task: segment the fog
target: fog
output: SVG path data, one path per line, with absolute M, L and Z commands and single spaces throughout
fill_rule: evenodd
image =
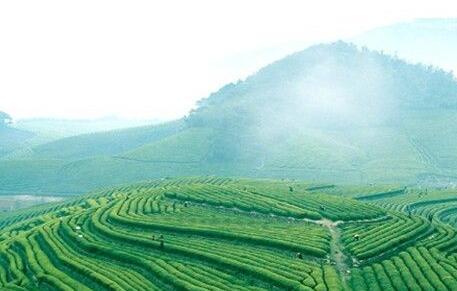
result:
M 390 126 L 399 116 L 399 109 L 400 101 L 394 93 L 389 77 L 391 72 L 386 71 L 384 64 L 380 63 L 377 59 L 367 55 L 346 60 L 342 55 L 333 55 L 329 54 L 322 57 L 316 55 L 317 63 L 301 64 L 301 58 L 309 58 L 298 54 L 292 56 L 282 64 L 275 65 L 270 70 L 275 72 L 264 80 L 276 79 L 281 80 L 276 84 L 266 84 L 265 88 L 253 86 L 256 90 L 252 95 L 246 94 L 251 101 L 248 105 L 242 104 L 251 108 L 252 119 L 260 122 L 252 134 L 259 136 L 260 140 L 275 140 L 275 137 L 282 138 L 307 133 L 311 130 L 348 131 L 370 128 L 374 131 L 376 127 Z M 262 76 L 258 76 L 253 82 L 261 82 Z M 286 62 L 292 62 L 298 65 L 288 66 Z M 285 76 L 276 76 L 276 72 L 281 72 Z M 259 75 L 271 73 L 261 71 Z
M 48 0 L 50 1 L 2 1 L 0 5 L 0 77 L 2 81 L 0 88 L 0 110 L 8 112 L 15 118 L 42 117 L 75 118 L 92 118 L 113 115 L 132 118 L 163 119 L 179 118 L 188 112 L 198 100 L 227 83 L 244 78 L 271 62 L 311 44 L 338 39 L 346 39 L 373 28 L 418 17 L 446 17 L 453 14 L 452 1 L 419 2 L 415 1 L 348 1 L 342 2 L 322 1 L 311 4 L 300 1 L 205 1 L 171 1 L 161 2 L 139 1 L 132 5 L 122 1 L 79 1 L 75 3 Z

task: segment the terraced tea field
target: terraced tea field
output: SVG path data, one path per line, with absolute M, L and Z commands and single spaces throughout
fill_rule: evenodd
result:
M 160 180 L 93 193 L 79 198 L 10 213 L 0 216 L 0 286 L 2 290 L 457 290 L 457 236 L 455 228 L 457 209 L 457 200 L 453 200 L 453 191 L 427 191 L 416 189 L 352 188 L 329 185 L 315 185 L 285 180 L 250 180 L 209 177 Z

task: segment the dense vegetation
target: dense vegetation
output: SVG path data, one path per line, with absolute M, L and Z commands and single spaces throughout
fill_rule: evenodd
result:
M 355 187 L 303 183 L 289 180 L 257 180 L 202 177 L 198 178 L 164 179 L 146 183 L 109 189 L 59 203 L 44 205 L 0 216 L 0 288 L 8 290 L 265 290 L 457 290 L 457 235 L 453 223 L 454 206 L 441 203 L 455 195 L 454 190 L 426 191 L 417 188 L 398 191 L 381 186 Z

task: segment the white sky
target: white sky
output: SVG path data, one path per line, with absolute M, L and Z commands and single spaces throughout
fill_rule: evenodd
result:
M 80 0 L 76 1 L 22 1 L 0 1 L 0 108 L 17 118 L 40 117 L 88 118 L 112 115 L 134 118 L 151 118 L 170 119 L 185 115 L 195 102 L 228 82 L 243 78 L 272 61 L 315 42 L 346 38 L 375 27 L 420 17 L 456 17 L 457 11 L 455 1 L 352 1 L 304 1 L 231 0 L 153 1 Z

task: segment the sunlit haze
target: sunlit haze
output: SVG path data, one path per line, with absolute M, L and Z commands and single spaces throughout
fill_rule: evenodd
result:
M 0 110 L 8 112 L 15 118 L 41 117 L 90 118 L 113 115 L 131 118 L 172 119 L 186 114 L 198 99 L 205 97 L 226 83 L 241 79 L 272 61 L 317 42 L 348 38 L 375 27 L 422 17 L 451 17 L 455 11 L 453 1 L 415 1 L 319 1 L 310 6 L 308 1 L 93 1 L 1 1 L 0 6 Z

